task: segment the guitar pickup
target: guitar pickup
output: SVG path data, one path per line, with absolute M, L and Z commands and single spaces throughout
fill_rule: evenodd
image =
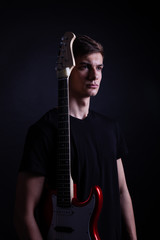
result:
M 67 233 L 71 233 L 75 230 L 73 228 L 64 226 L 57 226 L 54 228 L 56 232 L 62 232 L 65 233 L 63 232 Z

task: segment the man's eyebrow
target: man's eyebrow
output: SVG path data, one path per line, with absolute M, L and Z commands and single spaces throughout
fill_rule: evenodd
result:
M 83 64 L 88 65 L 92 65 L 92 64 L 86 61 L 82 61 L 84 62 L 80 62 L 79 65 L 85 65 Z M 104 64 L 97 64 L 97 66 L 102 66 L 103 68 Z
M 87 64 L 91 65 L 89 62 L 85 61 L 79 63 L 80 65 Z
M 100 66 L 104 67 L 104 64 L 99 64 L 96 66 Z

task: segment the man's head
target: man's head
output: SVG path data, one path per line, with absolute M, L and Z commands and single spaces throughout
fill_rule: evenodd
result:
M 88 55 L 88 54 L 97 53 L 101 53 L 102 57 L 104 57 L 104 51 L 103 47 L 100 43 L 85 35 L 79 35 L 81 36 L 77 36 L 73 43 L 73 51 L 75 59 L 79 56 Z
M 96 95 L 99 89 L 102 76 L 103 62 L 103 58 L 104 54 L 102 45 L 94 40 L 87 36 L 79 36 L 74 40 L 73 45 L 73 51 L 75 59 L 76 64 L 71 73 L 70 78 L 70 82 L 69 80 L 70 85 L 69 90 L 70 88 L 70 97 L 73 97 L 77 99 L 84 98 L 88 98 Z

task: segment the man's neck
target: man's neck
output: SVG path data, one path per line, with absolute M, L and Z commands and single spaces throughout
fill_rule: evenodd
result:
M 69 107 L 70 115 L 76 118 L 81 119 L 83 119 L 88 116 L 90 103 L 90 98 L 77 99 L 70 97 L 69 103 Z

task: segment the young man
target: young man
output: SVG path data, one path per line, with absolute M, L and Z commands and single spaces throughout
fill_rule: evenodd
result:
M 73 44 L 73 50 L 76 64 L 71 73 L 69 81 L 69 102 L 71 137 L 72 178 L 77 185 L 77 192 L 79 201 L 84 201 L 88 198 L 91 188 L 97 184 L 101 187 L 103 194 L 103 205 L 98 224 L 98 232 L 102 240 L 121 240 L 121 212 L 124 219 L 129 238 L 131 240 L 137 240 L 136 231 L 133 211 L 131 199 L 127 186 L 121 158 L 125 156 L 127 152 L 125 143 L 118 125 L 115 121 L 95 112 L 90 110 L 90 98 L 96 95 L 99 89 L 102 77 L 103 61 L 104 54 L 102 45 L 87 36 L 78 36 Z M 26 141 L 20 172 L 18 178 L 15 211 L 15 224 L 20 240 L 42 240 L 42 236 L 34 215 L 35 209 L 39 202 L 43 192 L 44 184 L 47 180 L 54 190 L 56 187 L 56 171 L 55 162 L 57 146 L 56 138 L 57 134 L 57 110 L 53 109 L 47 113 L 36 123 L 30 129 Z

